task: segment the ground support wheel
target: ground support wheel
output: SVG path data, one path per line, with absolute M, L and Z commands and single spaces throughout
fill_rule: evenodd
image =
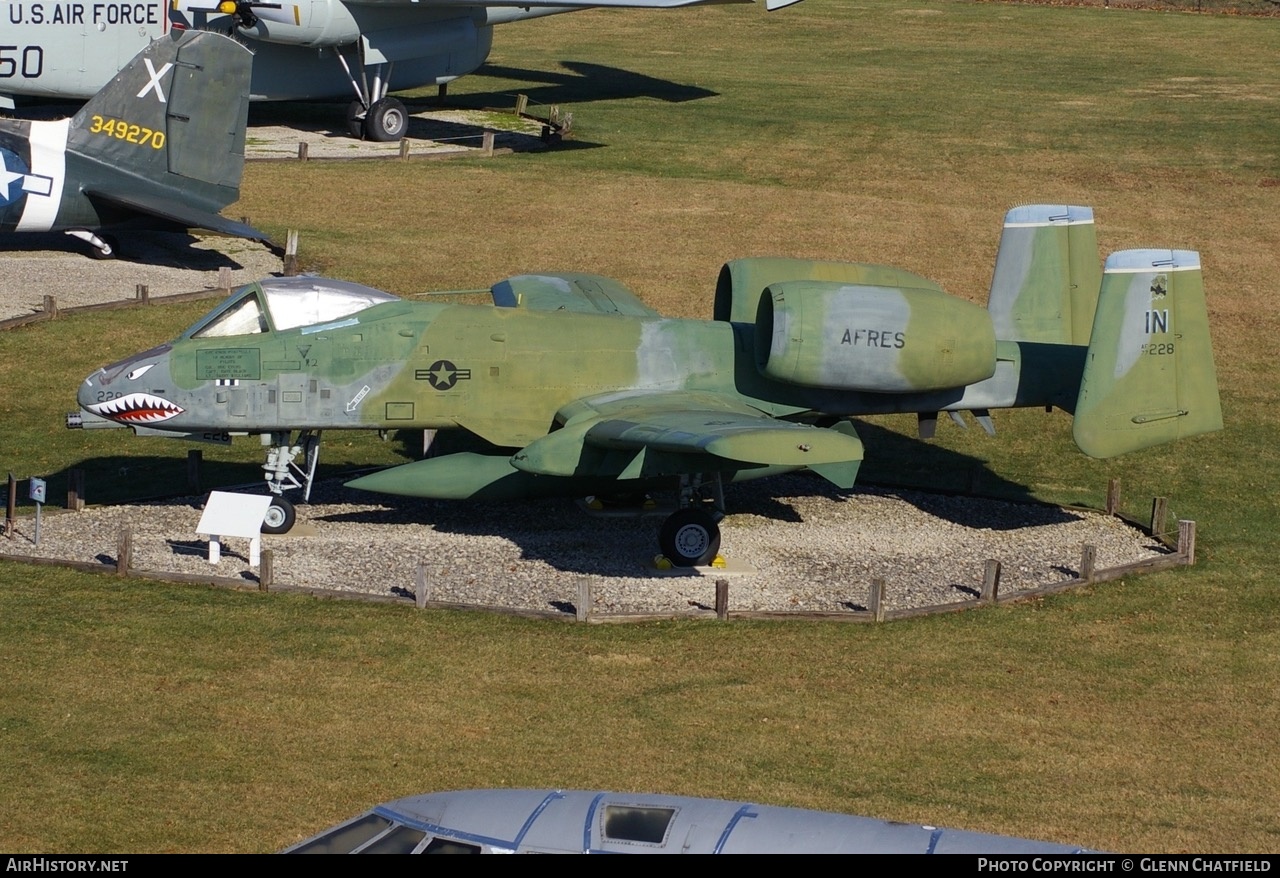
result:
M 296 512 L 293 504 L 285 498 L 277 496 L 272 498 L 271 504 L 267 510 L 261 530 L 264 533 L 277 535 L 287 533 L 294 525 L 296 518 Z
M 720 530 L 712 514 L 701 508 L 691 507 L 679 510 L 667 518 L 660 531 L 659 540 L 661 551 L 675 567 L 690 567 L 710 564 L 716 558 L 720 545 Z
M 384 98 L 373 103 L 369 108 L 364 121 L 364 134 L 369 140 L 377 142 L 393 142 L 401 140 L 407 131 L 409 115 L 403 103 L 394 98 Z

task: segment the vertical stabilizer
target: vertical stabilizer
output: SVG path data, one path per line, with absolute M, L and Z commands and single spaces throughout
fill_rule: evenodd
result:
M 84 190 L 118 197 L 167 191 L 191 205 L 214 212 L 236 200 L 242 171 L 252 53 L 230 38 L 210 32 L 177 31 L 156 40 L 138 55 L 72 119 L 67 149 L 102 168 L 99 176 L 81 183 Z M 122 176 L 136 178 L 140 187 L 131 193 L 119 182 Z
M 1100 279 L 1098 248 L 1092 208 L 1076 206 L 1026 205 L 1011 209 L 1006 216 L 991 286 L 988 306 L 998 338 L 1003 340 L 1082 345 L 1088 343 L 1096 306 Z
M 1078 447 L 1091 457 L 1104 458 L 1223 428 L 1222 417 L 1211 347 L 1199 254 L 1193 251 L 1131 250 L 1112 254 L 1106 262 L 1098 305 L 1075 413 L 1073 434 Z

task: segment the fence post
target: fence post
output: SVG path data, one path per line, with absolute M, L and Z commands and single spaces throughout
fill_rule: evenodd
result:
M 1108 484 L 1105 508 L 1105 512 L 1109 515 L 1114 515 L 1118 511 L 1120 504 L 1120 497 L 1121 489 L 1120 480 L 1114 478 L 1109 480 Z
M 72 511 L 82 511 L 84 507 L 84 471 L 80 469 L 70 469 L 68 473 L 68 482 L 66 508 Z
M 309 151 L 308 144 L 304 141 L 300 141 L 298 144 L 298 149 L 297 156 L 299 161 L 306 162 L 309 158 L 308 149 Z
M 493 155 L 494 149 L 494 132 L 490 130 L 486 130 L 483 134 L 482 139 L 482 152 L 484 156 L 488 157 Z
M 119 537 L 116 571 L 117 576 L 127 576 L 131 562 L 132 548 L 132 533 L 131 528 L 126 527 L 121 530 Z
M 528 97 L 524 94 L 518 94 L 516 99 L 515 114 L 518 116 L 523 116 L 527 108 Z
M 1178 552 L 1186 558 L 1186 564 L 1191 565 L 1195 564 L 1196 522 L 1192 520 L 1179 520 L 1179 527 Z
M 575 616 L 577 622 L 585 622 L 589 620 L 593 599 L 593 576 L 583 576 L 578 579 L 577 588 L 577 599 L 575 603 Z
M 297 275 L 298 271 L 297 265 L 298 231 L 290 229 L 287 233 L 285 254 L 283 258 L 283 274 L 287 277 L 292 277 Z
M 199 491 L 201 479 L 202 455 L 202 450 L 198 449 L 189 449 L 187 459 L 187 481 L 188 489 L 192 491 Z
M 1087 583 L 1093 581 L 1096 559 L 1096 547 L 1087 544 L 1083 546 L 1082 553 L 1079 578 Z
M 1162 497 L 1157 497 L 1153 499 L 1150 530 L 1153 536 L 1157 536 L 1165 532 L 1167 522 L 1168 508 L 1168 498 Z
M 883 622 L 885 618 L 885 613 L 883 605 L 884 589 L 885 583 L 883 579 L 872 579 L 868 602 L 868 608 L 875 622 Z
M 16 524 L 16 479 L 11 471 L 8 475 L 8 484 L 5 529 L 5 534 L 11 539 L 15 538 Z
M 261 552 L 259 577 L 259 591 L 264 592 L 268 592 L 274 583 L 274 555 L 272 549 L 263 549 Z
M 136 284 L 135 291 L 135 297 L 138 302 L 144 305 L 149 304 L 149 287 L 145 284 Z
M 716 580 L 715 585 L 715 610 L 718 621 L 727 621 L 728 617 L 728 606 L 729 584 L 727 579 L 721 578 Z
M 981 600 L 988 604 L 995 604 L 998 599 L 999 582 L 1001 574 L 1001 564 L 998 560 L 990 559 L 985 562 L 984 579 L 981 594 Z
M 43 303 L 42 310 L 48 315 L 49 319 L 55 319 L 58 315 L 58 307 L 56 297 L 46 293 L 43 297 Z
M 425 565 L 419 563 L 416 568 L 415 581 L 415 591 L 416 605 L 418 609 L 424 609 L 429 598 L 429 591 L 425 568 Z

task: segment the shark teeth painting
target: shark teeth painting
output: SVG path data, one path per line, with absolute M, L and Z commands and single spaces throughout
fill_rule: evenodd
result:
M 168 420 L 183 413 L 184 409 L 161 397 L 146 393 L 131 393 L 118 398 L 88 406 L 88 410 L 95 414 L 128 425 L 148 425 Z

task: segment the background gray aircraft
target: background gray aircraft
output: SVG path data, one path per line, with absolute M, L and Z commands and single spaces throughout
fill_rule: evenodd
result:
M 816 811 L 689 797 L 578 791 L 498 789 L 446 792 L 409 797 L 384 804 L 287 850 L 283 853 L 440 853 L 463 854 L 500 853 L 848 853 L 1077 854 L 1085 851 L 1073 846 Z
M 174 0 L 171 11 L 165 0 L 59 0 L 50 3 L 8 0 L 0 57 L 0 107 L 13 108 L 13 95 L 84 98 L 101 88 L 128 59 L 172 28 L 207 28 L 251 40 L 255 50 L 251 95 L 256 100 L 337 99 L 354 96 L 346 117 L 352 135 L 380 141 L 400 140 L 407 128 L 408 115 L 402 102 L 387 96 L 392 84 L 401 89 L 448 82 L 476 70 L 488 57 L 496 24 L 597 7 L 665 8 L 750 0 L 478 0 L 314 0 L 297 3 L 267 3 L 232 0 Z M 781 8 L 799 0 L 766 0 L 767 9 Z
M 213 33 L 189 32 L 171 34 L 150 44 L 72 118 L 53 121 L 0 120 L 0 230 L 20 232 L 65 231 L 94 245 L 96 256 L 112 257 L 116 248 L 99 232 L 106 228 L 198 228 L 265 242 L 262 232 L 220 216 L 217 211 L 238 199 L 242 173 L 251 53 L 232 39 Z

